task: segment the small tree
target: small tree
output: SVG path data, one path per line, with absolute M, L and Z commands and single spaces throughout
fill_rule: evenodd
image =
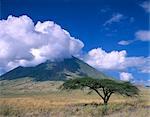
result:
M 72 79 L 68 80 L 62 85 L 63 89 L 82 89 L 86 87 L 87 87 L 93 91 L 94 91 L 102 98 L 105 105 L 107 105 L 108 101 L 109 101 L 110 97 L 113 93 L 117 93 L 125 96 L 131 96 L 138 95 L 139 90 L 138 89 L 137 87 L 133 85 L 129 82 L 117 81 L 118 80 L 108 79 L 95 79 L 88 77 L 84 77 L 86 78 L 82 78 Z

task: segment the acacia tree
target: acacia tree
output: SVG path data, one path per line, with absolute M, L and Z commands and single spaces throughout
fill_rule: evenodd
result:
M 105 105 L 107 105 L 108 102 L 110 98 L 113 93 L 117 93 L 125 96 L 131 96 L 138 95 L 139 90 L 138 89 L 137 87 L 133 85 L 129 82 L 117 81 L 118 80 L 108 79 L 95 79 L 88 77 L 83 77 L 85 78 L 80 78 L 67 80 L 67 81 L 63 83 L 62 87 L 64 88 L 62 89 L 82 89 L 86 87 L 87 87 L 93 91 L 94 91 L 102 98 Z

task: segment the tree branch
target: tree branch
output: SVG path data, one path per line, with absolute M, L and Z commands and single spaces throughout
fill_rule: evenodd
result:
M 107 97 L 107 99 L 108 101 L 110 97 L 113 92 L 110 92 Z
M 104 97 L 100 94 L 98 90 L 93 88 L 93 89 L 104 101 Z
M 104 87 L 102 87 L 103 93 L 105 98 L 106 94 Z

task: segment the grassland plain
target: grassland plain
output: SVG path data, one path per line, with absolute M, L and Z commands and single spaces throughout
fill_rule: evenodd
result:
M 149 117 L 150 113 L 150 89 L 148 88 L 140 87 L 141 92 L 139 96 L 138 97 L 130 98 L 124 97 L 117 95 L 113 95 L 111 98 L 107 108 L 107 113 L 106 110 L 105 112 L 106 108 L 103 104 L 102 106 L 102 101 L 98 95 L 93 92 L 89 94 L 87 89 L 82 91 L 81 90 L 69 91 L 63 91 L 59 89 L 60 85 L 64 82 L 58 81 L 56 82 L 54 81 L 34 82 L 30 78 L 26 78 L 22 79 L 5 81 L 1 81 L 0 84 L 0 117 Z

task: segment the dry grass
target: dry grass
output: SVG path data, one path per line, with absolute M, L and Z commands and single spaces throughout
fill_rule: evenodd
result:
M 141 89 L 141 93 L 139 97 L 137 98 L 128 98 L 116 95 L 113 95 L 110 100 L 109 104 L 107 108 L 107 113 L 106 111 L 104 116 L 104 112 L 106 107 L 102 105 L 102 100 L 96 95 L 98 94 L 93 93 L 89 95 L 88 96 L 87 91 L 80 91 L 78 90 L 70 92 L 62 91 L 56 90 L 58 91 L 50 91 L 42 93 L 38 92 L 39 93 L 32 93 L 34 92 L 28 93 L 24 92 L 24 94 L 21 93 L 16 95 L 2 95 L 0 99 L 0 117 L 53 117 L 99 117 L 103 116 L 110 117 L 147 117 L 149 116 L 150 106 L 150 89 L 146 88 L 139 88 Z

